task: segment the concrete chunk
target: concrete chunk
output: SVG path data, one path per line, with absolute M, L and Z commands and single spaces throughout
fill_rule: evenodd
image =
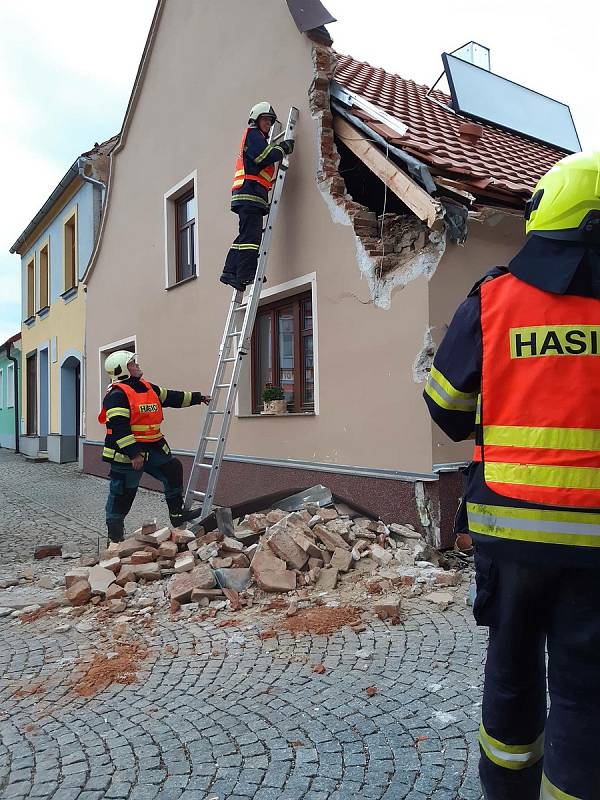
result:
M 80 606 L 86 604 L 90 599 L 92 595 L 92 591 L 89 583 L 85 580 L 80 580 L 71 585 L 66 591 L 66 597 L 69 603 L 73 606 Z
M 161 577 L 161 569 L 157 563 L 153 562 L 151 563 L 136 565 L 132 565 L 135 572 L 135 575 L 138 580 L 142 579 L 146 581 L 150 581 L 159 580 Z
M 329 567 L 320 570 L 316 584 L 316 590 L 327 591 L 335 589 L 338 581 L 338 569 Z
M 292 532 L 284 529 L 273 526 L 266 536 L 266 541 L 270 549 L 291 568 L 300 570 L 308 560 L 308 554 L 297 544 L 292 536 Z M 282 525 L 286 522 L 283 521 L 277 525 Z
M 116 557 L 106 560 L 100 561 L 99 566 L 105 569 L 107 569 L 116 574 L 119 572 L 121 565 L 121 558 Z
M 90 573 L 90 567 L 76 567 L 67 572 L 65 576 L 65 585 L 67 589 L 76 583 L 83 580 L 87 581 Z
M 194 568 L 195 560 L 193 554 L 189 553 L 183 553 L 177 558 L 175 560 L 174 568 L 176 573 L 180 573 L 190 571 Z
M 378 544 L 373 544 L 371 547 L 371 555 L 374 560 L 381 566 L 385 566 L 393 560 L 394 556 L 391 552 L 386 550 Z

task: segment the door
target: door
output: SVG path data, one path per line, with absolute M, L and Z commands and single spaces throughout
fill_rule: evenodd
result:
M 26 426 L 27 435 L 37 435 L 37 352 L 27 356 L 26 373 L 26 411 L 27 415 Z

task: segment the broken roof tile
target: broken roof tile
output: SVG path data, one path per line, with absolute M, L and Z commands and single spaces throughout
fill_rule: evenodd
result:
M 507 200 L 518 201 L 520 205 L 529 197 L 534 186 L 542 175 L 560 159 L 565 156 L 564 152 L 550 145 L 537 142 L 522 135 L 499 128 L 489 123 L 481 122 L 482 136 L 475 141 L 460 134 L 461 123 L 473 121 L 443 108 L 428 97 L 429 88 L 344 55 L 339 55 L 334 78 L 346 89 L 367 99 L 379 108 L 408 126 L 405 136 L 398 140 L 398 134 L 358 109 L 351 110 L 376 132 L 391 142 L 396 141 L 406 151 L 445 175 L 459 175 L 466 186 L 481 191 L 485 189 L 507 196 Z M 450 106 L 450 97 L 437 90 L 431 94 L 435 99 Z

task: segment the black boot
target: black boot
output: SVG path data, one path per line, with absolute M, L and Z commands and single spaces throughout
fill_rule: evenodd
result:
M 108 533 L 108 537 L 110 541 L 116 543 L 124 541 L 124 525 L 123 521 L 119 520 L 108 520 L 107 523 Z
M 183 498 L 181 495 L 174 498 L 167 498 L 166 502 L 169 510 L 169 516 L 172 528 L 178 528 L 184 524 L 183 503 Z

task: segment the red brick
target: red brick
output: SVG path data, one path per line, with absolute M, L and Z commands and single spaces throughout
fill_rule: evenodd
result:
M 72 606 L 81 606 L 87 603 L 91 599 L 92 595 L 90 584 L 85 580 L 80 580 L 70 586 L 66 591 L 66 598 Z
M 62 556 L 62 545 L 43 545 L 36 548 L 34 552 L 34 558 L 37 560 L 41 560 L 47 558 L 54 557 L 58 557 Z

